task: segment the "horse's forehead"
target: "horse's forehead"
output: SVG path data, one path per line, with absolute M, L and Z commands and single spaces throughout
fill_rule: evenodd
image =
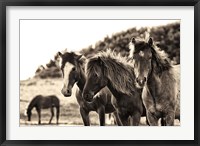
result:
M 146 43 L 142 42 L 138 43 L 136 43 L 135 46 L 135 53 L 139 55 L 141 57 L 149 57 L 151 54 L 151 49 Z
M 63 68 L 63 76 L 64 80 L 63 80 L 65 85 L 66 82 L 69 82 L 69 76 L 71 71 L 74 66 L 74 65 L 68 62 L 66 62 Z
M 67 65 L 68 66 L 69 65 L 70 67 L 70 64 L 73 65 L 75 64 L 75 62 L 73 58 L 71 57 L 69 58 L 61 58 L 60 63 L 60 65 L 62 69 Z
M 144 51 L 141 50 L 139 53 L 140 58 L 141 57 L 144 57 Z
M 90 62 L 88 66 L 87 64 L 87 75 L 89 76 L 93 76 L 95 73 L 98 77 L 100 74 L 101 70 L 99 66 L 100 65 L 94 64 L 90 64 Z
M 151 56 L 152 54 L 151 55 L 151 50 L 150 49 L 146 49 L 144 50 L 140 50 L 138 54 L 140 57 L 147 58 Z
M 135 43 L 136 50 L 138 48 L 140 48 L 147 46 L 145 45 L 147 44 L 143 41 L 139 41 Z
M 71 68 L 72 69 L 75 65 L 70 62 L 65 62 L 63 70 L 64 69 L 65 70 L 69 70 L 69 72 Z
M 145 54 L 146 50 L 150 49 L 149 48 L 147 44 L 148 43 L 146 43 L 143 41 L 139 41 L 135 43 L 130 43 L 129 46 L 129 50 L 130 48 L 132 55 L 134 53 L 138 54 L 142 57 L 144 57 L 144 52 Z
M 71 71 L 74 66 L 72 63 L 68 62 L 67 61 L 63 67 L 64 77 L 65 79 L 67 77 L 68 79 L 67 75 L 68 77 Z

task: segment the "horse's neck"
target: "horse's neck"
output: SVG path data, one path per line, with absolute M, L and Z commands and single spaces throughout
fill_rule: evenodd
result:
M 35 100 L 32 100 L 29 105 L 27 110 L 30 111 L 35 107 Z
M 172 67 L 170 63 L 165 59 L 161 59 L 160 57 L 156 57 L 154 58 L 158 58 L 153 60 L 152 61 L 152 73 L 154 73 L 159 76 L 161 75 L 159 74 L 161 74 L 165 71 L 170 69 Z
M 148 88 L 152 96 L 155 97 L 157 94 L 159 87 L 160 89 L 161 83 L 159 75 L 152 71 L 148 78 L 147 83 Z
M 78 88 L 79 86 L 80 91 L 84 91 L 83 90 L 86 80 L 86 78 L 84 73 L 82 69 L 81 69 L 80 73 L 80 77 L 77 83 Z
M 107 68 L 105 72 L 105 76 L 107 77 L 108 81 L 108 88 L 115 94 L 119 97 L 119 95 L 125 95 L 130 96 L 134 95 L 137 89 L 135 88 L 134 84 L 134 80 L 135 76 L 134 75 L 132 66 L 127 65 L 127 66 L 117 64 L 116 67 L 119 67 L 118 72 L 115 72 L 114 70 Z M 120 76 L 120 71 L 124 72 L 124 75 L 122 76 Z M 116 61 L 113 61 L 113 63 L 116 63 Z M 111 64 L 110 66 L 112 66 Z
M 117 100 L 123 93 L 120 92 L 116 89 L 115 89 L 110 81 L 109 80 L 107 86 L 110 91 L 114 96 Z

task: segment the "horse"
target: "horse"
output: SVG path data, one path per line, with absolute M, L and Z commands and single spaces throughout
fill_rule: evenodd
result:
M 80 107 L 80 112 L 83 122 L 85 126 L 90 126 L 89 114 L 92 110 L 97 112 L 99 116 L 100 126 L 105 126 L 105 113 L 112 113 L 115 115 L 115 119 L 119 126 L 120 124 L 119 119 L 116 114 L 115 109 L 111 103 L 111 99 L 112 95 L 110 91 L 106 88 L 102 89 L 95 97 L 93 101 L 88 102 L 83 99 L 82 94 L 83 88 L 85 84 L 86 78 L 84 70 L 85 70 L 85 64 L 86 58 L 73 52 L 66 52 L 63 54 L 59 51 L 58 54 L 61 58 L 61 62 L 60 66 L 62 71 L 63 77 L 63 87 L 61 91 L 64 96 L 66 97 L 70 97 L 72 93 L 72 89 L 75 83 L 76 83 L 78 87 L 76 91 L 76 98 L 78 103 Z
M 142 99 L 145 107 L 149 124 L 153 126 L 157 126 L 159 118 L 163 119 L 163 124 L 167 126 L 174 126 L 174 119 L 177 118 L 180 120 L 180 88 L 180 84 L 179 80 L 180 80 L 179 66 L 172 66 L 164 51 L 159 50 L 154 44 L 152 38 L 148 38 L 147 42 L 146 40 L 132 38 L 129 44 L 130 52 L 131 52 L 130 56 L 133 60 L 134 64 L 134 70 L 133 74 L 136 76 L 135 81 L 136 85 L 138 89 L 142 89 Z
M 101 52 L 93 57 L 89 58 L 86 66 L 86 77 L 87 75 L 86 83 L 83 90 L 83 96 L 85 100 L 90 101 L 96 93 L 106 86 L 108 87 L 111 92 L 114 96 L 112 102 L 116 110 L 121 122 L 125 126 L 132 125 L 137 126 L 139 125 L 141 116 L 145 116 L 145 112 L 141 97 L 142 90 L 137 88 L 133 84 L 135 81 L 135 75 L 133 74 L 134 68 L 133 63 L 127 57 L 123 57 L 119 54 L 115 53 L 109 49 L 107 51 Z M 131 122 L 129 124 L 129 118 Z
M 51 117 L 49 121 L 49 124 L 51 124 L 51 122 L 54 116 L 54 106 L 56 109 L 56 121 L 57 125 L 59 121 L 60 103 L 60 100 L 55 95 L 51 95 L 47 96 L 38 95 L 34 97 L 30 102 L 26 111 L 26 113 L 28 117 L 28 121 L 31 121 L 32 112 L 31 112 L 33 108 L 36 108 L 36 110 L 38 114 L 38 124 L 41 124 L 41 109 L 46 109 L 50 108 L 51 113 Z

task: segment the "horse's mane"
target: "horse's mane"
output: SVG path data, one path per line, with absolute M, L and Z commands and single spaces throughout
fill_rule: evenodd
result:
M 154 44 L 151 48 L 152 56 L 153 65 L 154 68 L 153 68 L 157 74 L 159 74 L 166 70 L 169 70 L 172 66 L 169 59 L 167 54 L 166 54 L 164 50 L 162 50 L 155 45 Z
M 134 70 L 133 65 L 134 67 L 133 61 L 129 60 L 129 58 L 125 57 L 123 57 L 119 54 L 115 53 L 109 49 L 107 51 L 103 52 L 101 52 L 98 54 L 89 59 L 86 66 L 86 73 L 87 75 L 91 75 L 95 73 L 98 75 L 100 70 L 103 72 L 104 76 L 106 76 L 110 81 L 114 89 L 128 95 L 132 94 L 135 90 L 134 85 L 135 79 Z

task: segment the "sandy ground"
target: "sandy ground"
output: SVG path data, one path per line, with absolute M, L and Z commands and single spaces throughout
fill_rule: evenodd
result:
M 31 99 L 37 95 L 41 94 L 42 95 L 56 95 L 60 100 L 61 107 L 60 108 L 60 113 L 59 126 L 83 126 L 83 124 L 82 119 L 79 112 L 79 106 L 76 100 L 75 95 L 76 86 L 74 86 L 73 91 L 73 93 L 71 97 L 64 97 L 61 93 L 60 91 L 62 86 L 62 79 L 37 79 L 33 78 L 28 80 L 20 81 L 20 126 L 30 126 L 37 125 L 38 119 L 35 109 L 32 110 L 32 121 L 30 122 L 27 121 L 27 117 L 24 114 L 24 112 Z M 42 124 L 40 125 L 48 125 L 48 122 L 50 118 L 50 109 L 43 109 L 41 115 L 41 120 Z M 94 112 L 90 112 L 90 117 L 91 125 L 99 125 L 98 115 Z M 109 126 L 109 125 L 113 126 L 114 124 L 113 118 L 109 119 L 107 114 L 106 117 L 106 125 Z M 51 127 L 52 126 L 57 126 L 55 117 L 54 117 L 52 121 Z M 145 126 L 145 118 L 141 118 L 141 126 Z M 175 125 L 180 125 L 179 120 L 175 120 Z

